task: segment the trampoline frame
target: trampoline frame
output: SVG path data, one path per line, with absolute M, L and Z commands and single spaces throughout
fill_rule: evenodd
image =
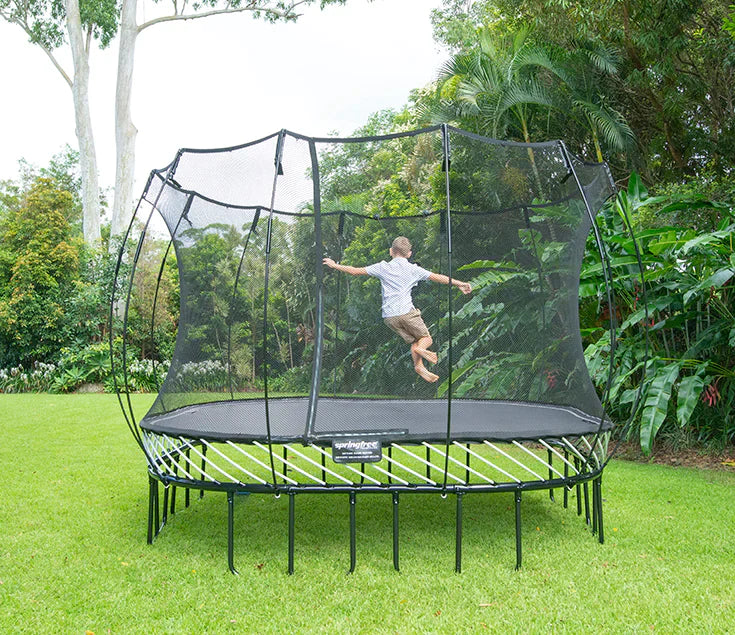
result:
M 294 573 L 295 498 L 298 493 L 347 494 L 350 532 L 350 574 L 356 567 L 356 501 L 358 493 L 383 493 L 392 495 L 393 565 L 399 571 L 399 503 L 401 493 L 455 495 L 455 571 L 462 571 L 463 496 L 478 493 L 507 493 L 513 495 L 515 515 L 516 570 L 522 564 L 521 502 L 523 493 L 547 489 L 553 502 L 555 489 L 563 489 L 563 504 L 566 509 L 571 491 L 576 492 L 577 512 L 602 544 L 604 540 L 602 500 L 602 473 L 612 454 L 607 452 L 611 425 L 603 410 L 596 432 L 575 437 L 564 436 L 510 441 L 504 445 L 489 439 L 461 442 L 452 437 L 452 379 L 450 374 L 447 396 L 447 424 L 446 439 L 413 443 L 390 442 L 379 463 L 362 462 L 346 468 L 353 478 L 326 464 L 329 454 L 323 446 L 306 437 L 299 443 L 280 443 L 272 437 L 269 419 L 269 395 L 267 363 L 264 376 L 264 392 L 266 437 L 262 441 L 217 441 L 198 435 L 171 435 L 142 428 L 132 409 L 127 371 L 126 331 L 134 274 L 144 238 L 159 198 L 155 199 L 142 231 L 132 264 L 124 303 L 123 326 L 123 384 L 115 387 L 127 425 L 148 460 L 148 502 L 147 540 L 150 545 L 176 510 L 176 489 L 184 488 L 186 507 L 190 502 L 190 490 L 226 492 L 228 513 L 228 567 L 237 574 L 234 562 L 234 502 L 237 494 L 288 495 L 288 574 Z M 556 141 L 568 171 L 567 178 L 573 177 L 589 217 L 602 264 L 602 271 L 611 317 L 616 314 L 610 262 L 583 187 L 563 141 Z M 443 124 L 422 130 L 370 138 L 378 140 L 431 131 L 441 131 L 447 198 L 446 224 L 448 251 L 447 273 L 452 280 L 451 217 L 449 206 L 449 130 L 462 132 Z M 312 141 L 325 141 L 283 130 L 278 133 L 270 210 L 268 219 L 264 298 L 268 298 L 270 239 L 278 175 L 282 173 L 281 162 L 285 135 Z M 110 309 L 110 347 L 113 352 L 113 319 L 121 301 L 115 295 L 128 241 L 143 200 L 142 196 L 119 251 Z M 145 192 L 155 177 L 163 180 L 158 198 L 168 184 L 175 185 L 174 174 L 183 152 L 207 152 L 181 149 L 167 168 L 151 172 Z M 323 309 L 321 288 L 316 298 L 317 331 L 314 360 L 321 360 Z M 525 477 L 514 475 L 487 458 L 487 452 L 513 462 Z M 610 322 L 611 352 L 605 400 L 611 384 L 615 349 L 615 326 Z M 318 390 L 319 368 L 314 368 L 309 409 Z M 449 333 L 452 333 L 452 287 L 450 283 L 447 294 Z M 423 474 L 397 456 L 409 456 L 408 461 L 426 468 Z M 308 471 L 292 462 L 293 456 L 311 464 Z M 487 469 L 506 474 L 507 480 L 493 479 Z M 452 369 L 452 337 L 448 343 L 448 367 Z M 513 146 L 531 147 L 549 144 L 496 143 Z M 329 142 L 352 142 L 366 140 L 329 138 Z M 268 300 L 264 302 L 263 323 L 267 322 Z M 159 286 L 165 262 L 164 256 L 158 279 Z M 612 176 L 604 166 L 613 190 Z M 318 262 L 318 280 L 323 279 Z M 157 286 L 153 312 L 159 295 Z M 237 460 L 226 454 L 235 451 Z M 308 414 L 313 425 L 315 413 Z M 320 241 L 317 219 L 317 246 Z M 642 262 L 637 257 L 642 278 Z M 231 475 L 238 470 L 244 477 Z

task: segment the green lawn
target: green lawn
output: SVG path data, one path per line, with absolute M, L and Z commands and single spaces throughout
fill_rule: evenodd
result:
M 524 567 L 515 572 L 512 496 L 471 494 L 464 497 L 463 574 L 454 574 L 454 497 L 406 496 L 401 497 L 401 573 L 392 570 L 390 496 L 365 494 L 357 496 L 358 558 L 356 573 L 346 576 L 349 560 L 347 496 L 297 496 L 295 575 L 286 575 L 288 497 L 240 496 L 236 502 L 236 563 L 242 575 L 231 576 L 226 565 L 226 500 L 224 494 L 209 494 L 176 514 L 153 545 L 146 545 L 147 480 L 143 458 L 126 428 L 115 396 L 0 395 L 0 633 L 93 633 L 346 632 L 422 633 L 427 632 L 731 632 L 735 631 L 735 474 L 612 461 L 604 480 L 606 543 L 600 546 L 576 513 L 573 496 L 568 510 L 549 501 L 546 493 L 526 493 L 523 505 Z M 142 415 L 150 396 L 134 396 Z

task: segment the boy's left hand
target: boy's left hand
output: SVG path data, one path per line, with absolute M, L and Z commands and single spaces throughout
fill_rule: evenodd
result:
M 470 294 L 472 290 L 471 284 L 468 282 L 462 282 L 457 285 L 463 294 Z

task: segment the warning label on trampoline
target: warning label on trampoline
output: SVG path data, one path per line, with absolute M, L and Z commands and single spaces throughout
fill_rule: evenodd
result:
M 367 439 L 351 438 L 351 439 L 332 440 L 332 457 L 335 463 L 365 463 L 378 462 L 382 460 L 382 447 L 380 439 Z

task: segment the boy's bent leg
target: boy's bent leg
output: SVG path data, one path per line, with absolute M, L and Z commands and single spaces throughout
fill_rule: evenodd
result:
M 436 352 L 427 349 L 432 345 L 433 341 L 430 335 L 428 336 L 424 336 L 418 339 L 414 344 L 416 352 L 424 359 L 433 364 L 437 363 L 438 357 Z
M 423 364 L 423 360 L 418 351 L 418 342 L 414 342 L 411 347 L 411 352 L 416 373 L 426 381 L 432 383 L 438 381 L 439 376 L 427 370 Z

